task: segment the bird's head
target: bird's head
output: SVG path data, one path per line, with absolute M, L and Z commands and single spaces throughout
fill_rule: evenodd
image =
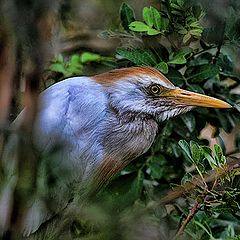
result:
M 201 94 L 181 89 L 173 85 L 165 76 L 155 69 L 148 67 L 133 67 L 131 68 L 125 68 L 112 71 L 95 76 L 94 79 L 106 87 L 106 91 L 108 92 L 111 106 L 120 113 L 125 114 L 133 114 L 136 116 L 140 116 L 141 114 L 150 115 L 158 121 L 163 121 L 169 118 L 188 111 L 195 107 L 227 108 L 231 108 L 231 105 L 221 100 Z

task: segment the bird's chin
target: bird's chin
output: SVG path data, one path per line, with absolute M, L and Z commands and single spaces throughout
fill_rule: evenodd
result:
M 196 107 L 190 106 L 179 106 L 179 107 L 169 110 L 164 111 L 157 114 L 156 117 L 156 121 L 160 123 L 161 122 L 162 122 L 171 118 L 187 112 L 191 110 Z

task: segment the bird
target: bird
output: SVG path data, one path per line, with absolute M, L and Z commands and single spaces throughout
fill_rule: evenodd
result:
M 54 171 L 62 173 L 61 178 L 61 187 L 56 189 L 52 195 L 62 201 L 62 197 L 69 198 L 73 195 L 69 189 L 73 186 L 80 186 L 82 196 L 97 192 L 109 182 L 113 177 L 133 160 L 147 151 L 153 143 L 158 133 L 160 134 L 159 123 L 183 113 L 187 112 L 196 107 L 225 108 L 231 108 L 231 105 L 221 100 L 201 94 L 181 89 L 173 84 L 157 69 L 145 66 L 136 66 L 127 68 L 122 68 L 92 76 L 77 76 L 68 78 L 53 85 L 42 92 L 39 97 L 39 107 L 33 129 L 34 143 L 41 153 L 49 153 L 55 146 L 60 146 L 55 157 L 54 163 L 48 162 L 49 166 L 54 165 Z M 40 225 L 51 217 L 54 213 L 49 213 L 43 202 L 37 201 L 31 208 L 27 215 L 24 229 L 27 234 L 37 231 Z M 66 207 L 66 203 L 56 204 L 58 209 Z M 20 123 L 24 109 L 16 121 Z

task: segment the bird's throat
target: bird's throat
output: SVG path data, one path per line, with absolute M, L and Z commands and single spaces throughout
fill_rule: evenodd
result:
M 105 127 L 106 127 L 106 133 L 104 141 L 105 156 L 103 160 L 97 169 L 94 182 L 97 183 L 96 188 L 99 188 L 109 181 L 114 175 L 120 171 L 129 163 L 137 157 L 143 154 L 149 149 L 153 142 L 156 136 L 158 129 L 158 125 L 154 119 L 150 117 L 143 114 L 138 114 L 130 112 L 126 113 L 120 115 L 118 111 L 114 111 L 109 117 Z

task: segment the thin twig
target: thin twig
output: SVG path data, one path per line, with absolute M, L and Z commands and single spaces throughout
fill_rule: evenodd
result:
M 180 237 L 183 233 L 187 225 L 192 219 L 197 212 L 198 212 L 201 207 L 201 204 L 198 202 L 196 202 L 193 207 L 189 214 L 179 229 L 175 237 L 176 238 Z

